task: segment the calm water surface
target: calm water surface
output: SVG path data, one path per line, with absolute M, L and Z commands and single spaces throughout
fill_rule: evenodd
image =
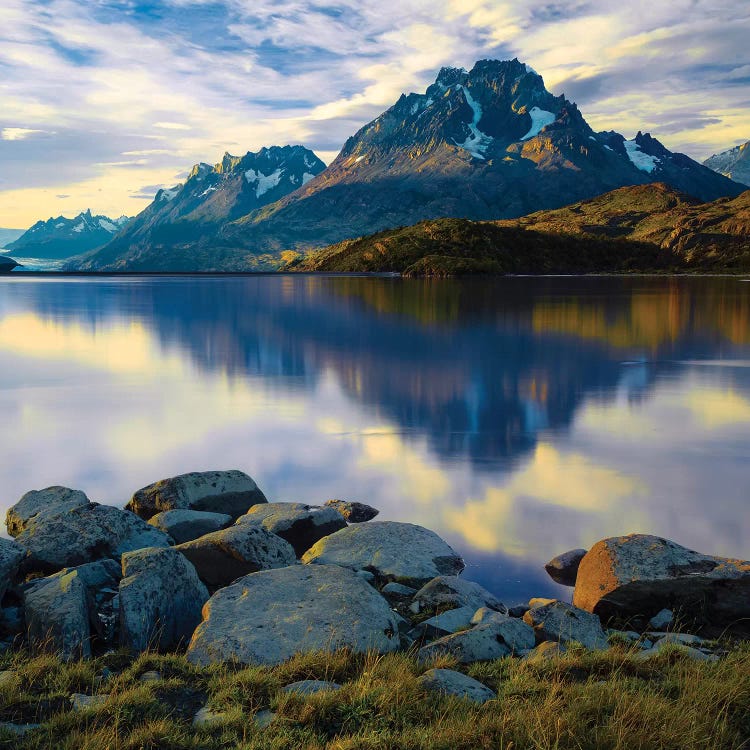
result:
M 28 489 L 61 484 L 85 490 L 92 500 L 122 505 L 135 489 L 162 477 L 194 470 L 239 467 L 253 476 L 271 500 L 320 503 L 331 497 L 361 500 L 382 509 L 380 518 L 421 523 L 445 537 L 467 560 L 467 574 L 513 604 L 531 595 L 559 594 L 540 566 L 554 554 L 620 533 L 650 531 L 703 551 L 750 559 L 750 282 L 718 278 L 521 278 L 485 281 L 428 281 L 381 278 L 277 276 L 237 277 L 46 278 L 11 276 L 0 281 L 0 513 Z

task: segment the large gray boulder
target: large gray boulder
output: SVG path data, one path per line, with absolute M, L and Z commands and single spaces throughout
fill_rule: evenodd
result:
M 561 554 L 555 557 L 545 565 L 545 570 L 556 583 L 567 586 L 575 586 L 578 569 L 581 561 L 587 552 L 585 549 L 579 548 Z
M 248 524 L 238 524 L 217 532 L 205 535 L 195 540 L 181 544 L 176 547 L 194 566 L 200 578 L 213 589 L 225 586 L 241 577 L 254 572 L 293 565 L 296 561 L 294 550 L 285 540 L 262 527 Z
M 354 501 L 346 501 L 338 499 L 330 499 L 324 504 L 336 510 L 350 523 L 362 523 L 373 519 L 379 514 L 378 510 L 366 504 Z
M 116 616 L 118 611 L 117 592 L 120 575 L 120 565 L 113 560 L 103 560 L 64 570 L 49 577 L 32 582 L 24 591 L 24 603 L 27 634 L 30 642 L 55 652 L 65 659 L 87 658 L 91 656 L 91 637 L 97 634 L 104 643 L 113 643 L 116 624 Z
M 147 520 L 159 512 L 178 509 L 188 509 L 226 514 L 235 519 L 246 512 L 254 505 L 268 502 L 251 477 L 238 470 L 195 472 L 160 480 L 135 492 L 126 508 Z
M 297 653 L 321 650 L 329 652 L 346 646 L 359 654 L 370 650 L 383 653 L 396 651 L 400 645 L 397 618 L 383 597 L 355 573 L 340 567 L 324 565 L 306 566 L 296 565 L 252 574 L 215 593 L 203 608 L 203 621 L 195 631 L 188 650 L 188 658 L 192 663 L 202 665 L 235 661 L 244 664 L 280 664 Z
M 506 613 L 508 608 L 496 597 L 477 583 L 455 576 L 439 576 L 426 583 L 414 596 L 413 601 L 418 602 L 420 610 L 435 611 L 465 607 L 471 607 L 474 611 L 483 607 Z
M 191 564 L 177 549 L 148 548 L 127 553 L 122 556 L 123 578 L 119 585 L 120 608 L 120 641 L 122 645 L 140 652 L 149 648 L 166 649 L 174 648 L 187 643 L 201 618 L 201 608 L 210 595 Z
M 589 649 L 605 649 L 609 646 L 607 638 L 601 626 L 599 617 L 576 607 L 565 602 L 555 600 L 550 603 L 531 608 L 523 617 L 523 621 L 533 628 L 536 635 L 536 642 L 549 641 L 555 641 L 561 643 L 579 643 Z
M 535 645 L 534 630 L 522 621 L 496 612 L 496 616 L 469 630 L 458 632 L 436 640 L 420 649 L 417 656 L 423 661 L 444 654 L 451 654 L 461 663 L 467 664 L 479 661 L 491 660 L 519 653 L 524 653 Z
M 480 704 L 496 698 L 496 694 L 492 690 L 473 678 L 456 671 L 447 669 L 431 669 L 423 674 L 418 681 L 425 690 L 443 695 L 449 695 L 467 699 Z
M 324 508 L 298 503 L 267 503 L 253 507 L 237 520 L 237 524 L 246 524 L 260 526 L 287 541 L 294 549 L 296 556 L 299 557 L 320 539 L 347 527 L 347 523 L 339 512 L 333 508 Z
M 0 537 L 0 601 L 18 572 L 25 555 L 24 549 L 14 541 L 8 540 Z
M 207 534 L 226 528 L 234 522 L 231 515 L 186 509 L 178 509 L 157 513 L 148 520 L 149 524 L 162 531 L 172 538 L 176 544 L 191 541 Z
M 60 486 L 52 486 L 44 489 L 31 491 L 24 494 L 18 502 L 8 509 L 6 516 L 6 525 L 9 536 L 14 537 L 21 533 L 30 523 L 38 521 L 45 517 L 52 517 L 79 507 L 89 506 L 90 502 L 87 496 L 82 491 Z
M 303 555 L 302 562 L 309 564 L 332 564 L 356 570 L 364 569 L 374 573 L 380 580 L 401 582 L 407 585 L 419 587 L 439 575 L 456 575 L 464 569 L 464 562 L 445 541 L 433 532 L 418 525 L 396 522 L 382 521 L 350 526 L 319 541 Z
M 634 534 L 604 539 L 596 543 L 580 562 L 573 600 L 574 604 L 607 620 L 614 617 L 623 619 L 640 616 L 647 620 L 665 608 L 689 614 L 700 622 L 718 625 L 731 624 L 750 617 L 750 561 L 722 558 L 698 553 L 664 538 L 648 535 Z
M 25 564 L 31 570 L 54 571 L 107 557 L 118 559 L 125 552 L 148 547 L 169 547 L 172 540 L 163 532 L 149 525 L 131 512 L 108 506 L 91 503 L 51 516 L 41 513 L 35 520 L 29 520 L 24 529 L 16 538 L 16 542 L 28 552 L 28 558 Z

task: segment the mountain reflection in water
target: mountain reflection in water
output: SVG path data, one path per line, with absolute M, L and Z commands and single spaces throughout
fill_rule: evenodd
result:
M 5 421 L 0 442 L 2 512 L 26 490 L 58 483 L 84 489 L 93 500 L 123 504 L 134 489 L 166 475 L 210 468 L 241 468 L 253 476 L 271 499 L 317 503 L 333 496 L 362 500 L 382 509 L 380 518 L 420 523 L 437 531 L 465 556 L 471 576 L 513 603 L 528 596 L 561 593 L 540 568 L 551 555 L 610 535 L 635 531 L 658 533 L 707 552 L 750 558 L 746 488 L 750 434 L 750 286 L 732 278 L 564 278 L 434 281 L 352 277 L 261 276 L 239 277 L 6 278 L 0 281 L 0 404 Z

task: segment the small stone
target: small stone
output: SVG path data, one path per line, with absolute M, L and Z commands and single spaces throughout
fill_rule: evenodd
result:
M 417 592 L 417 590 L 411 587 L 395 582 L 390 582 L 381 589 L 382 594 L 391 596 L 391 597 L 404 599 L 413 597 Z
M 373 519 L 379 514 L 378 510 L 370 506 L 363 503 L 352 501 L 345 501 L 337 499 L 330 499 L 324 505 L 332 507 L 336 510 L 350 523 L 362 523 Z
M 464 698 L 476 703 L 483 703 L 496 698 L 496 694 L 489 688 L 478 681 L 457 671 L 446 669 L 431 669 L 423 674 L 418 681 L 427 691 Z
M 109 696 L 108 694 L 96 695 L 89 695 L 77 693 L 73 693 L 70 697 L 73 711 L 81 711 L 95 708 L 104 704 L 108 700 Z
M 216 712 L 211 710 L 208 706 L 205 706 L 197 711 L 193 719 L 193 726 L 204 726 L 223 721 L 226 717 L 226 712 Z
M 529 652 L 523 657 L 525 661 L 536 662 L 550 659 L 558 657 L 566 653 L 566 649 L 564 645 L 553 641 L 546 641 L 541 643 Z
M 559 600 L 548 598 L 537 597 L 529 599 L 527 611 L 534 608 L 538 607 L 545 606 Z
M 430 638 L 438 638 L 458 631 L 467 628 L 471 623 L 474 612 L 473 607 L 462 607 L 456 609 L 448 610 L 430 618 L 418 624 L 414 629 L 419 636 Z
M 661 631 L 666 629 L 672 624 L 674 616 L 671 610 L 666 608 L 661 610 L 648 621 L 648 627 L 656 631 Z
M 309 695 L 324 691 L 339 690 L 342 686 L 334 682 L 315 680 L 304 680 L 295 682 L 284 687 L 282 691 L 288 693 L 295 693 L 303 695 Z
M 680 645 L 685 645 L 698 646 L 704 644 L 704 639 L 696 635 L 685 633 L 659 632 L 649 632 L 645 634 L 653 640 L 666 645 L 668 643 Z
M 714 662 L 719 660 L 718 656 L 714 654 L 707 654 L 697 648 L 672 642 L 665 642 L 663 638 L 651 648 L 638 653 L 633 657 L 639 661 L 648 660 L 658 657 L 663 651 L 669 647 L 673 647 L 678 648 L 679 652 L 697 661 L 710 661 Z
M 256 726 L 261 729 L 265 729 L 273 722 L 276 717 L 275 713 L 269 710 L 261 710 L 254 715 L 253 720 Z
M 556 583 L 571 587 L 575 586 L 578 569 L 581 561 L 588 551 L 584 549 L 574 549 L 557 556 L 551 560 L 545 565 L 545 569 L 549 575 Z

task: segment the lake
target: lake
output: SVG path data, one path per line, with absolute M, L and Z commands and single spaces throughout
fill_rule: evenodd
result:
M 407 280 L 385 277 L 289 276 L 70 277 L 13 275 L 0 279 L 0 510 L 1 514 L 27 490 L 58 484 L 83 489 L 93 501 L 124 505 L 134 490 L 162 477 L 195 470 L 238 468 L 250 473 L 270 500 L 321 503 L 332 497 L 368 502 L 381 510 L 380 519 L 414 522 L 435 530 L 466 558 L 466 576 L 483 584 L 511 605 L 533 596 L 571 595 L 548 579 L 542 566 L 553 555 L 609 536 L 633 532 L 654 533 L 707 553 L 750 559 L 750 282 L 731 278 L 606 277 L 512 278 L 481 280 Z

